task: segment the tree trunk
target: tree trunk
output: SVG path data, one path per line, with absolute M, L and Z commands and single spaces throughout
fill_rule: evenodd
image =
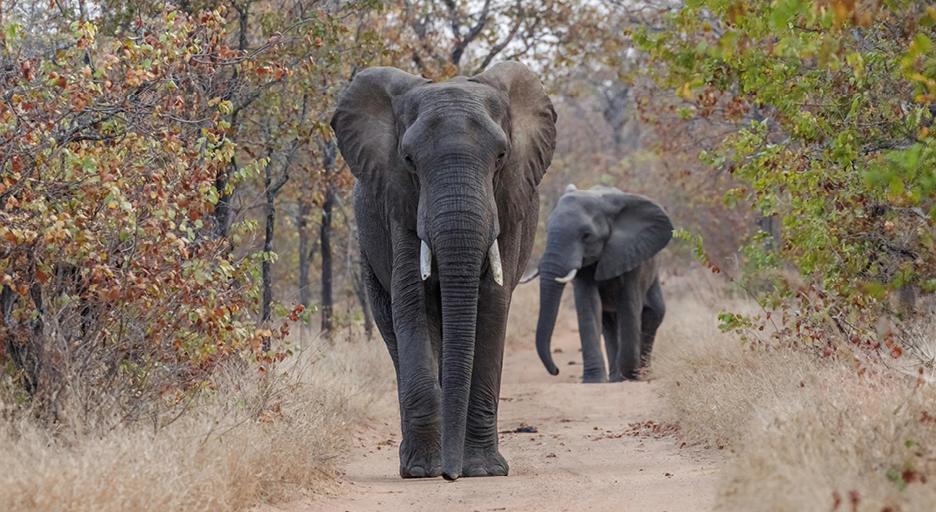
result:
M 612 129 L 614 146 L 616 151 L 620 154 L 623 150 L 624 140 L 624 128 L 628 121 L 626 110 L 628 104 L 630 87 L 617 85 L 611 89 L 602 92 L 602 98 L 603 102 L 602 115 Z
M 272 252 L 275 220 L 275 195 L 271 194 L 271 174 L 272 162 L 266 166 L 265 179 L 265 194 L 266 198 L 265 213 L 265 237 L 263 249 L 265 254 L 262 263 L 262 304 L 261 325 L 266 325 L 270 317 L 271 312 L 272 292 L 271 262 L 268 254 Z M 270 350 L 270 342 L 268 338 L 264 338 L 262 348 L 264 352 Z
M 310 305 L 309 270 L 310 260 L 308 222 L 311 212 L 312 207 L 310 202 L 304 197 L 300 199 L 299 208 L 297 219 L 297 224 L 299 239 L 299 289 L 300 303 L 307 309 Z
M 322 274 L 321 278 L 322 288 L 321 292 L 322 332 L 329 337 L 333 326 L 332 318 L 333 314 L 332 279 L 333 272 L 332 267 L 331 235 L 332 231 L 331 223 L 334 200 L 334 189 L 329 183 L 326 187 L 326 197 L 322 207 L 322 219 L 320 235 L 322 256 Z
M 275 224 L 275 200 L 279 191 L 289 179 L 289 172 L 293 159 L 300 144 L 298 136 L 293 142 L 291 148 L 287 154 L 280 177 L 273 183 L 274 168 L 273 151 L 270 151 L 265 169 L 264 181 L 266 202 L 265 207 L 266 219 L 264 249 L 265 254 L 262 263 L 262 285 L 263 289 L 261 325 L 266 326 L 271 316 L 272 290 L 272 282 L 270 253 L 272 253 Z M 307 111 L 308 101 L 308 95 L 304 95 L 299 122 L 304 122 Z M 270 350 L 270 340 L 265 338 L 262 345 L 263 352 Z M 242 14 L 242 20 L 246 20 L 246 9 Z
M 764 244 L 764 250 L 769 252 L 774 250 L 779 247 L 781 232 L 780 217 L 775 215 L 770 215 L 766 216 L 760 213 L 756 213 L 756 223 L 760 231 L 763 231 L 769 234 L 771 238 L 765 239 Z
M 215 230 L 215 236 L 219 238 L 227 237 L 233 214 L 230 205 L 231 194 L 226 192 L 227 185 L 231 176 L 237 171 L 237 164 L 236 159 L 233 155 L 224 172 L 217 176 L 215 186 L 218 196 L 218 201 L 214 208 Z M 248 43 L 246 34 L 247 30 L 249 10 L 249 3 L 242 9 L 235 4 L 234 6 L 239 15 L 240 34 L 238 48 L 241 53 L 245 52 Z M 235 109 L 231 115 L 230 124 L 233 129 L 237 130 L 237 125 L 239 109 Z M 236 90 L 239 76 L 236 68 L 232 74 L 230 91 Z M 233 245 L 229 250 L 233 251 Z
M 288 168 L 284 168 L 283 174 L 274 185 L 273 181 L 273 162 L 272 157 L 265 167 L 265 196 L 266 200 L 265 209 L 266 224 L 263 250 L 265 254 L 262 263 L 262 302 L 261 325 L 266 326 L 271 316 L 272 288 L 271 260 L 269 256 L 273 249 L 273 243 L 275 224 L 275 200 L 278 192 L 288 179 Z M 261 349 L 265 352 L 270 350 L 270 342 L 269 338 L 264 338 Z
M 320 236 L 322 256 L 322 274 L 321 278 L 322 288 L 321 292 L 322 332 L 326 337 L 330 337 L 333 325 L 332 266 L 331 236 L 332 232 L 332 213 L 335 201 L 336 192 L 332 180 L 337 152 L 337 147 L 334 140 L 322 143 L 323 155 L 323 165 L 326 191 L 325 198 L 322 208 L 322 218 Z
M 232 214 L 230 204 L 231 194 L 227 193 L 226 190 L 229 179 L 237 170 L 237 165 L 236 158 L 232 156 L 224 172 L 220 173 L 216 178 L 215 186 L 218 196 L 218 201 L 214 208 L 215 230 L 215 235 L 218 239 L 227 237 L 229 228 L 231 224 Z M 236 121 L 236 112 L 232 117 L 232 127 Z

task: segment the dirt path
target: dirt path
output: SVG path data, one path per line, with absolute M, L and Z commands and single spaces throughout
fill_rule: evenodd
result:
M 291 510 L 313 510 L 317 512 L 412 511 L 598 511 L 687 512 L 712 510 L 714 483 L 720 461 L 717 455 L 689 447 L 680 449 L 675 436 L 657 434 L 647 421 L 655 421 L 656 401 L 653 382 L 594 385 L 581 385 L 581 357 L 577 333 L 567 326 L 554 337 L 553 347 L 562 351 L 553 355 L 561 372 L 559 376 L 549 376 L 532 350 L 512 350 L 505 358 L 500 415 L 500 446 L 511 467 L 507 478 L 464 478 L 450 484 L 442 479 L 404 480 L 398 476 L 398 442 L 401 436 L 397 417 L 355 436 L 355 444 L 340 485 L 346 491 L 330 497 L 315 497 Z M 536 426 L 537 433 L 512 433 L 522 425 Z M 641 435 L 633 435 L 637 422 Z

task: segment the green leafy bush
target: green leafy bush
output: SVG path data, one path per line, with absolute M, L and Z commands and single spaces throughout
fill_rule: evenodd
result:
M 933 229 L 936 216 L 936 140 L 932 125 L 936 106 L 936 67 L 933 63 L 936 10 L 914 1 L 863 2 L 694 0 L 668 17 L 668 29 L 654 34 L 645 29 L 634 32 L 638 43 L 659 63 L 656 78 L 681 95 L 687 116 L 704 116 L 733 111 L 745 127 L 728 136 L 715 151 L 700 154 L 704 162 L 729 172 L 747 186 L 730 190 L 724 200 L 730 205 L 742 200 L 764 215 L 782 218 L 782 238 L 771 244 L 767 232 L 753 237 L 744 249 L 751 271 L 771 279 L 762 292 L 762 306 L 787 310 L 786 325 L 804 337 L 815 336 L 803 328 L 825 323 L 855 342 L 866 340 L 865 329 L 886 306 L 885 295 L 895 290 L 920 289 L 931 292 L 936 286 Z M 781 270 L 791 263 L 800 277 Z

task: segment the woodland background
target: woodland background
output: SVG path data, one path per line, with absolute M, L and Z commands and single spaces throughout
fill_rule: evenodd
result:
M 297 339 L 297 326 L 309 325 L 336 344 L 375 335 L 362 286 L 351 199 L 353 179 L 335 147 L 328 123 L 336 99 L 353 74 L 369 66 L 390 65 L 437 80 L 476 73 L 503 59 L 521 60 L 539 73 L 559 113 L 559 142 L 541 191 L 541 225 L 566 186 L 609 185 L 652 197 L 666 207 L 678 229 L 666 256 L 673 274 L 699 260 L 712 272 L 728 274 L 735 290 L 760 305 L 753 312 L 725 311 L 718 316 L 722 330 L 738 332 L 742 343 L 803 350 L 821 359 L 856 350 L 876 360 L 896 359 L 909 350 L 921 358 L 913 377 L 926 381 L 933 357 L 910 333 L 922 298 L 936 287 L 933 230 L 936 207 L 932 121 L 936 110 L 936 10 L 911 1 L 777 0 L 657 2 L 550 0 L 181 1 L 177 6 L 155 2 L 0 1 L 0 354 L 3 364 L 0 400 L 11 440 L 34 434 L 69 447 L 117 430 L 143 428 L 156 433 L 193 415 L 204 400 L 238 404 L 245 418 L 271 413 L 271 400 L 296 391 L 278 376 L 306 345 Z M 224 375 L 251 374 L 252 398 L 230 402 Z M 531 267 L 545 243 L 541 229 Z

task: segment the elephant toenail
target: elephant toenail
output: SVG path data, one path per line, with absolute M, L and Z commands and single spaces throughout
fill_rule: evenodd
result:
M 489 475 L 488 471 L 482 467 L 477 467 L 475 468 L 471 468 L 465 471 L 464 473 L 466 477 L 480 477 Z
M 408 469 L 404 469 L 401 473 L 404 478 L 423 478 L 427 476 L 426 470 L 420 466 L 415 466 Z

